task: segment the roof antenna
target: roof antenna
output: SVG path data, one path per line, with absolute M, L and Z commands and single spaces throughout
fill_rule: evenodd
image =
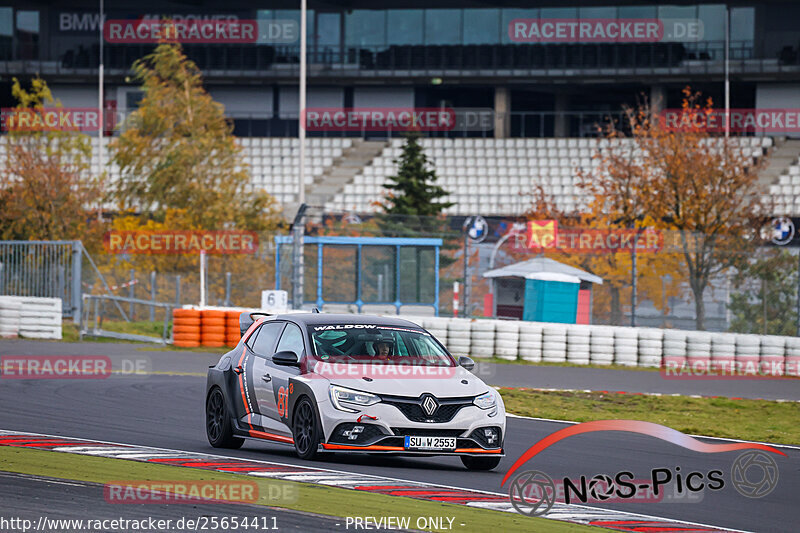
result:
M 312 310 L 312 313 L 320 313 L 319 309 L 315 306 Z

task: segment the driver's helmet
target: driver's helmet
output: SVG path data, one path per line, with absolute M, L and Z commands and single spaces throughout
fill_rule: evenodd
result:
M 390 337 L 383 337 L 373 342 L 373 346 L 376 356 L 381 356 L 381 346 L 383 345 L 388 346 L 388 356 L 394 355 L 394 340 Z

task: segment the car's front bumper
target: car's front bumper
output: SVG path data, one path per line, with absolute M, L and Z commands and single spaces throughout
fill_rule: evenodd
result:
M 411 420 L 394 405 L 379 403 L 364 409 L 357 413 L 349 413 L 338 410 L 329 402 L 319 403 L 321 421 L 324 432 L 324 441 L 319 445 L 322 451 L 375 453 L 413 455 L 449 455 L 504 456 L 503 444 L 506 429 L 505 412 L 502 403 L 492 410 L 484 410 L 472 405 L 463 407 L 447 422 L 420 422 Z M 457 440 L 454 449 L 431 450 L 405 449 L 405 438 L 407 436 L 430 436 L 453 437 Z M 357 435 L 351 435 L 355 425 L 363 428 Z M 481 436 L 489 428 L 493 428 L 489 437 Z M 351 433 L 344 435 L 345 430 Z

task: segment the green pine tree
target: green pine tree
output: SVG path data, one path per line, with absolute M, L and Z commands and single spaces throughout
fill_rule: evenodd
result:
M 419 141 L 420 135 L 416 132 L 407 134 L 400 157 L 393 161 L 399 165 L 397 174 L 389 177 L 384 187 L 390 192 L 379 205 L 383 212 L 376 217 L 379 228 L 384 236 L 395 237 L 443 238 L 443 246 L 439 258 L 440 272 L 456 262 L 455 251 L 461 249 L 461 234 L 449 227 L 449 221 L 442 211 L 456 204 L 444 200 L 450 193 L 437 184 L 437 176 Z M 420 248 L 415 249 L 405 248 L 401 257 L 401 283 L 408 283 L 403 290 L 413 286 L 412 294 L 405 293 L 402 297 L 407 301 L 430 301 L 433 296 L 432 291 L 433 285 L 420 274 L 433 266 L 433 256 L 430 249 Z M 443 276 L 439 281 L 448 287 L 452 280 Z
M 399 159 L 392 161 L 399 164 L 397 175 L 388 177 L 389 182 L 383 187 L 392 191 L 381 205 L 386 215 L 416 217 L 437 217 L 446 209 L 456 204 L 441 200 L 450 194 L 443 188 L 437 184 L 437 176 L 419 142 L 420 135 L 416 133 L 410 133 L 406 137 Z

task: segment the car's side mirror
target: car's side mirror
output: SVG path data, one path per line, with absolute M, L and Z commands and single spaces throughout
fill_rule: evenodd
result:
M 288 350 L 276 352 L 272 357 L 272 361 L 277 365 L 288 366 L 299 366 L 299 357 L 295 352 Z
M 458 360 L 458 364 L 462 367 L 469 371 L 473 371 L 475 364 L 474 360 L 469 357 L 464 356 L 460 356 Z

